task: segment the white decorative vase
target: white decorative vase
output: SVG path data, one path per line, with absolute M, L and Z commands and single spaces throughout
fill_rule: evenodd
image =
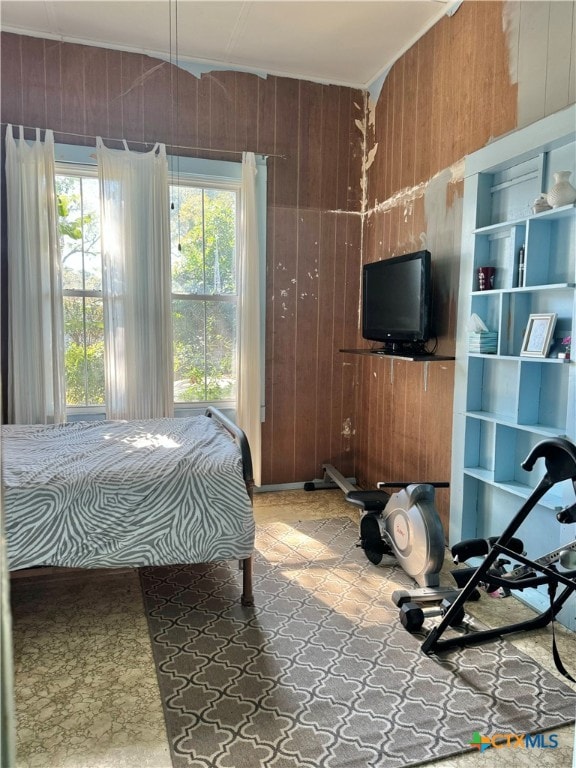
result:
M 555 183 L 547 194 L 547 199 L 550 205 L 555 208 L 576 202 L 576 190 L 569 181 L 571 171 L 560 171 L 553 174 Z

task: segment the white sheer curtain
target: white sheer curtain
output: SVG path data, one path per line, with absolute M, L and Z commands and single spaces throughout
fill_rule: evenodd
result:
M 261 485 L 261 349 L 260 260 L 256 198 L 256 179 L 257 169 L 254 153 L 243 153 L 241 197 L 239 313 L 239 355 L 237 421 L 246 434 L 251 448 L 255 485 Z
M 131 152 L 126 145 L 124 150 L 108 149 L 98 137 L 97 144 L 98 170 L 101 190 L 104 312 L 106 369 L 106 397 L 107 417 L 129 419 L 162 417 L 173 415 L 173 378 L 171 312 L 171 284 L 168 174 L 165 146 L 159 143 L 148 153 Z
M 6 168 L 8 264 L 9 366 L 8 395 L 8 421 L 15 423 L 43 423 L 65 421 L 64 345 L 62 287 L 59 247 L 57 202 L 55 189 L 54 142 L 52 131 L 46 131 L 44 143 L 37 128 L 35 141 L 27 143 L 21 126 L 18 140 L 14 136 L 12 126 L 8 124 L 6 134 Z

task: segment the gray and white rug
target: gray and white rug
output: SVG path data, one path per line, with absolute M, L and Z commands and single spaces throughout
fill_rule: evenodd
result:
M 575 720 L 576 693 L 504 640 L 429 657 L 420 652 L 421 637 L 410 635 L 401 625 L 390 595 L 399 586 L 411 583 L 398 567 L 376 568 L 356 546 L 357 526 L 348 518 L 269 524 L 258 529 L 254 580 L 255 608 L 240 606 L 240 575 L 233 563 L 142 569 L 141 580 L 174 767 L 185 768 L 401 768 L 471 750 L 472 735 L 531 734 Z

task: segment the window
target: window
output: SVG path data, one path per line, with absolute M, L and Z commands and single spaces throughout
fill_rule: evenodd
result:
M 171 186 L 171 239 L 174 370 L 174 403 L 234 401 L 236 396 L 237 299 L 236 250 L 239 194 L 237 189 L 196 186 L 191 183 Z
M 177 408 L 198 404 L 216 403 L 234 407 L 237 376 L 237 253 L 239 213 L 239 185 L 235 182 L 205 182 L 185 174 L 178 174 L 177 182 L 170 186 L 171 213 L 172 315 L 173 320 L 174 400 Z M 56 181 L 59 207 L 64 301 L 66 402 L 69 412 L 103 411 L 105 404 L 104 371 L 104 341 L 101 250 L 100 243 L 99 186 L 95 167 L 58 164 Z
M 70 171 L 65 175 L 57 175 L 56 184 L 58 199 L 64 310 L 66 403 L 68 408 L 104 406 L 104 342 L 99 202 L 98 181 L 94 172 L 87 171 Z

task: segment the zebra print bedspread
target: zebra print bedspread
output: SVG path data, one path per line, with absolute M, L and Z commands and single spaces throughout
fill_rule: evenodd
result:
M 223 427 L 211 417 L 192 417 L 123 422 L 119 421 L 70 423 L 61 425 L 3 426 L 2 433 L 5 521 L 9 568 L 13 570 L 40 565 L 53 565 L 85 568 L 199 563 L 249 557 L 254 547 L 254 522 L 252 508 L 242 474 L 241 452 Z

